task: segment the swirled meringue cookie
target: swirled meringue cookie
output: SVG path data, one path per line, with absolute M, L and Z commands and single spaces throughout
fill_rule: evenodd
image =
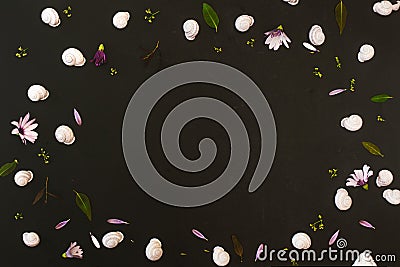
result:
M 124 237 L 123 233 L 122 233 L 118 231 L 113 231 L 115 232 L 110 232 L 105 234 L 102 239 L 102 241 L 103 245 L 107 248 L 115 248 L 117 245 L 123 241 Z
M 355 114 L 348 116 L 342 119 L 340 124 L 341 126 L 342 127 L 350 131 L 357 131 L 361 128 L 363 124 L 363 120 L 362 119 L 359 115 Z
M 309 39 L 312 45 L 318 46 L 322 45 L 325 41 L 325 35 L 323 31 L 321 26 L 317 25 L 313 25 L 310 30 L 309 33 Z
M 23 232 L 22 238 L 25 245 L 29 247 L 35 247 L 40 244 L 40 239 L 38 234 L 34 232 L 25 232 L 24 234 Z
M 41 14 L 41 18 L 44 23 L 47 24 L 52 27 L 56 27 L 60 25 L 61 21 L 57 12 L 55 9 L 48 7 L 43 10 Z
M 375 51 L 373 46 L 368 44 L 365 44 L 361 46 L 357 56 L 358 60 L 358 61 L 362 63 L 370 60 L 374 57 Z
M 22 187 L 27 185 L 28 183 L 32 181 L 33 177 L 33 175 L 32 171 L 26 170 L 21 170 L 16 173 L 14 177 L 14 180 L 17 185 Z
M 49 92 L 41 85 L 36 84 L 31 86 L 30 86 L 27 93 L 29 99 L 34 102 L 41 101 L 42 101 L 48 98 L 49 94 Z
M 307 249 L 311 247 L 311 238 L 305 233 L 300 232 L 293 235 L 292 240 L 292 245 L 297 249 Z
M 336 193 L 335 198 L 335 204 L 336 206 L 339 210 L 344 211 L 350 209 L 352 205 L 352 199 L 349 195 L 346 189 L 342 188 L 339 188 Z
M 188 19 L 190 20 L 186 20 L 183 25 L 183 29 L 185 36 L 187 40 L 191 41 L 195 39 L 199 32 L 199 25 L 196 20 L 192 19 Z
M 387 186 L 391 184 L 393 180 L 393 174 L 388 170 L 382 170 L 378 173 L 378 177 L 376 179 L 376 184 L 378 187 L 382 187 Z
M 160 240 L 156 238 L 152 238 L 146 247 L 145 252 L 147 258 L 151 261 L 157 261 L 161 258 L 163 254 L 162 245 Z
M 214 263 L 218 266 L 224 266 L 228 265 L 230 261 L 230 257 L 229 253 L 224 250 L 225 249 L 219 246 L 215 246 L 213 250 L 213 259 Z
M 383 196 L 390 204 L 395 205 L 399 205 L 400 203 L 400 190 L 396 189 L 387 189 L 383 192 Z
M 65 125 L 62 125 L 58 127 L 55 132 L 55 138 L 56 138 L 58 142 L 68 145 L 74 144 L 75 138 L 74 134 L 71 128 Z
M 126 27 L 130 18 L 130 13 L 125 11 L 119 11 L 121 12 L 117 12 L 113 17 L 113 25 L 118 29 L 122 29 Z
M 372 253 L 372 252 L 367 250 L 358 255 L 358 257 L 355 261 L 352 266 L 377 266 L 373 258 Z
M 299 2 L 299 0 L 284 0 L 282 1 L 286 2 L 291 5 L 297 5 Z
M 251 26 L 253 26 L 254 22 L 254 18 L 252 16 L 248 15 L 240 15 L 235 21 L 235 28 L 240 32 L 244 32 L 248 31 Z
M 396 11 L 399 9 L 400 5 L 400 1 L 397 1 L 397 3 L 393 5 L 390 1 L 386 1 L 386 0 L 384 1 L 376 2 L 373 6 L 373 11 L 378 14 L 383 16 L 387 16 L 391 14 L 393 12 L 391 11 Z
M 82 52 L 75 48 L 69 48 L 65 50 L 62 55 L 62 60 L 64 64 L 68 66 L 72 66 L 79 67 L 84 65 L 86 61 L 85 57 L 83 56 Z

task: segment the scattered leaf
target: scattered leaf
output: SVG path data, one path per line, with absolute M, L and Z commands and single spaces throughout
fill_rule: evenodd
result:
M 340 31 L 340 35 L 341 35 L 343 31 L 346 24 L 347 16 L 347 10 L 342 0 L 340 0 L 340 2 L 336 5 L 335 9 L 335 13 L 336 21 L 338 25 Z
M 378 147 L 374 144 L 370 142 L 362 142 L 362 144 L 366 150 L 367 149 L 371 154 L 376 155 L 378 155 L 382 157 L 384 157 L 384 156 L 381 152 L 379 148 L 380 147 Z
M 0 176 L 3 177 L 8 175 L 12 173 L 15 169 L 18 163 L 19 162 L 15 159 L 13 162 L 7 163 L 0 167 Z
M 360 225 L 365 227 L 368 228 L 375 229 L 375 227 L 370 223 L 364 220 L 360 220 L 359 223 Z
M 234 250 L 236 254 L 240 257 L 240 262 L 243 262 L 243 247 L 239 240 L 238 239 L 236 235 L 233 235 L 231 236 L 234 247 Z
M 336 240 L 339 234 L 340 230 L 337 230 L 332 236 L 329 241 L 329 246 L 331 246 Z
M 203 3 L 202 11 L 205 22 L 212 28 L 214 28 L 216 31 L 217 33 L 219 22 L 219 18 L 217 14 L 213 8 L 208 4 L 207 3 Z
M 119 219 L 108 219 L 107 222 L 111 224 L 128 224 L 130 223 Z
M 45 191 L 45 187 L 43 187 L 36 195 L 33 201 L 32 205 L 35 205 L 43 196 Z
M 376 95 L 370 98 L 372 99 L 369 99 L 373 102 L 377 103 L 381 103 L 385 102 L 389 99 L 393 98 L 392 96 L 385 94 L 378 94 L 380 95 Z
M 330 92 L 329 93 L 330 96 L 336 95 L 346 91 L 348 89 L 337 89 L 333 90 Z
M 70 220 L 71 219 L 66 219 L 68 220 L 65 220 L 59 223 L 55 226 L 55 229 L 58 230 L 64 227 Z
M 82 193 L 78 193 L 77 191 L 73 190 L 76 195 L 76 197 L 75 201 L 77 205 L 88 218 L 90 222 L 92 220 L 91 207 L 89 197 Z
M 196 236 L 204 240 L 208 241 L 208 240 L 202 233 L 195 229 L 192 229 L 192 233 Z
M 80 126 L 82 125 L 82 119 L 78 111 L 74 108 L 73 113 L 74 113 L 74 117 L 77 124 Z

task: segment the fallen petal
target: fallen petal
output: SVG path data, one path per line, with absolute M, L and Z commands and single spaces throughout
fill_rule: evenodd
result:
M 93 243 L 95 247 L 99 249 L 100 248 L 100 244 L 96 237 L 90 232 L 89 232 L 92 242 Z
M 209 240 L 202 234 L 202 233 L 195 229 L 192 229 L 192 233 L 196 236 L 207 241 Z
M 70 220 L 71 219 L 68 219 L 59 223 L 55 226 L 55 229 L 58 230 L 64 227 Z
M 347 89 L 336 89 L 334 90 L 333 90 L 330 92 L 329 93 L 330 96 L 336 95 L 341 93 L 347 91 Z
M 82 120 L 80 115 L 78 111 L 74 108 L 74 117 L 76 122 L 80 127 L 82 124 Z
M 329 246 L 331 246 L 336 240 L 339 234 L 340 230 L 337 230 L 332 236 L 329 241 Z
M 375 229 L 375 227 L 370 223 L 364 220 L 360 220 L 359 223 L 361 225 L 367 228 Z
M 264 244 L 260 244 L 258 248 L 256 253 L 255 262 L 256 262 L 258 258 L 259 260 L 259 257 L 263 251 L 264 249 Z
M 128 224 L 130 223 L 119 219 L 108 219 L 107 222 L 111 224 Z

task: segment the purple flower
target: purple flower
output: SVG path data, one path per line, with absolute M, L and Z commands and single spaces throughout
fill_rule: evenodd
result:
M 38 132 L 37 134 L 34 130 L 38 125 L 39 124 L 35 123 L 35 119 L 29 120 L 30 116 L 29 111 L 25 116 L 24 118 L 20 117 L 19 122 L 15 121 L 12 121 L 11 124 L 17 127 L 13 129 L 11 133 L 15 135 L 19 135 L 19 136 L 24 144 L 26 145 L 26 140 L 27 140 L 32 143 L 34 143 L 38 136 Z
M 83 257 L 83 251 L 77 243 L 78 242 L 71 242 L 71 243 L 69 247 L 66 252 L 62 254 L 62 257 L 65 258 L 75 258 L 82 259 Z
M 265 42 L 266 45 L 269 45 L 269 49 L 274 49 L 275 51 L 278 50 L 282 43 L 284 44 L 286 48 L 289 48 L 289 44 L 291 41 L 285 33 L 284 33 L 282 24 L 281 26 L 280 24 L 276 29 L 267 32 L 264 34 L 268 37 L 267 38 Z
M 104 45 L 102 44 L 100 44 L 98 50 L 95 54 L 92 60 L 90 60 L 90 62 L 94 62 L 96 66 L 99 66 L 105 63 L 106 63 L 106 56 L 104 52 Z
M 354 174 L 350 174 L 352 178 L 349 177 L 347 180 L 346 186 L 352 186 L 354 187 L 361 186 L 365 187 L 368 182 L 368 178 L 373 175 L 373 171 L 368 169 L 371 167 L 365 164 L 363 167 L 363 170 L 354 170 Z

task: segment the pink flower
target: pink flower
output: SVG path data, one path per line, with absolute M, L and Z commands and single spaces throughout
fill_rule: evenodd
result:
M 354 174 L 350 174 L 352 178 L 349 177 L 347 180 L 346 186 L 351 186 L 355 187 L 360 186 L 365 186 L 368 182 L 368 178 L 373 175 L 373 171 L 368 169 L 371 167 L 365 164 L 363 167 L 363 170 L 354 170 Z
M 13 121 L 10 123 L 18 128 L 13 129 L 11 133 L 15 135 L 19 135 L 23 143 L 26 145 L 26 140 L 27 140 L 32 143 L 34 143 L 38 136 L 38 133 L 34 131 L 33 130 L 38 127 L 38 123 L 34 123 L 36 119 L 33 119 L 29 121 L 30 116 L 29 111 L 25 116 L 24 118 L 20 117 L 19 122 L 15 121 Z
M 83 251 L 77 243 L 78 242 L 71 242 L 70 246 L 69 247 L 66 252 L 62 254 L 62 257 L 65 258 L 77 258 L 82 259 L 83 257 Z
M 265 35 L 268 36 L 265 42 L 266 45 L 269 45 L 269 49 L 274 49 L 276 52 L 282 44 L 283 43 L 287 49 L 288 47 L 289 49 L 289 44 L 291 41 L 285 33 L 284 33 L 282 24 L 281 26 L 280 24 L 276 29 L 266 32 Z

